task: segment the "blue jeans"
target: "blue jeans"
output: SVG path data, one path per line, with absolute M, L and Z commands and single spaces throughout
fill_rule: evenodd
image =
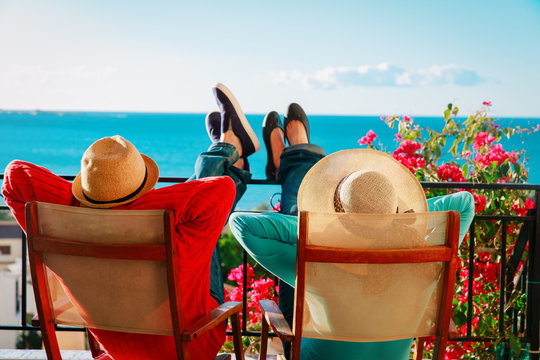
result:
M 281 201 L 281 208 L 280 212 L 287 215 L 297 215 L 298 211 L 297 202 L 298 191 L 301 183 L 305 175 L 311 168 L 316 163 L 325 156 L 324 150 L 318 146 L 311 144 L 300 144 L 287 147 L 283 151 L 280 158 L 280 166 L 278 174 L 278 180 L 282 186 Z M 294 312 L 294 288 L 280 280 L 279 285 L 279 308 L 292 329 L 292 324 Z M 290 358 L 290 343 L 283 343 L 286 358 Z
M 236 186 L 236 195 L 234 204 L 231 210 L 231 213 L 246 190 L 247 184 L 251 179 L 251 173 L 233 166 L 233 164 L 239 160 L 239 156 L 238 152 L 234 146 L 228 143 L 223 143 L 219 142 L 211 145 L 208 151 L 201 153 L 198 157 L 195 164 L 195 172 L 187 181 L 213 176 L 228 176 L 233 180 Z M 220 304 L 224 303 L 224 286 L 223 277 L 220 264 L 219 242 L 216 246 L 212 255 L 210 269 L 210 295 Z

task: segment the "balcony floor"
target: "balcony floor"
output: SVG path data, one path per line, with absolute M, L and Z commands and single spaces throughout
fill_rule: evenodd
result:
M 0 360 L 21 360 L 25 359 L 38 360 L 47 360 L 46 354 L 44 350 L 20 350 L 0 349 Z M 92 360 L 92 357 L 89 351 L 81 351 L 65 350 L 61 352 L 63 360 Z M 274 355 L 268 355 L 267 359 L 276 360 L 280 360 L 285 358 Z M 257 359 L 257 355 L 245 355 L 245 360 L 252 360 Z M 232 354 L 232 360 L 236 360 L 234 354 Z

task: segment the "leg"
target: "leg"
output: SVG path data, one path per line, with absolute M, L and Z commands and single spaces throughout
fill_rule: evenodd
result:
M 282 187 L 281 198 L 281 213 L 289 215 L 296 215 L 298 211 L 297 204 L 297 196 L 300 185 L 305 175 L 313 165 L 326 155 L 324 150 L 318 146 L 309 143 L 309 123 L 303 109 L 298 105 L 293 103 L 288 106 L 285 122 L 285 130 L 290 146 L 284 149 L 283 131 L 279 118 L 275 112 L 269 113 L 265 119 L 263 130 L 266 146 L 271 148 L 268 157 L 269 162 L 273 160 L 272 166 L 267 165 L 267 174 L 269 178 L 268 168 L 276 168 L 277 178 Z M 294 309 L 294 288 L 280 279 L 279 286 L 279 307 L 290 327 L 292 328 Z M 286 359 L 290 358 L 290 343 L 283 343 Z M 279 162 L 275 159 L 279 154 Z
M 278 175 L 282 189 L 281 198 L 281 212 L 285 214 L 296 215 L 298 211 L 297 206 L 297 196 L 300 185 L 305 175 L 313 165 L 325 156 L 324 150 L 318 146 L 311 144 L 297 144 L 285 148 L 282 153 Z
M 208 114 L 205 121 L 208 134 L 213 143 L 207 151 L 200 154 L 195 165 L 195 172 L 187 181 L 213 176 L 228 176 L 234 181 L 236 188 L 236 197 L 231 212 L 233 211 L 236 205 L 246 190 L 247 184 L 252 178 L 247 163 L 247 156 L 257 151 L 259 147 L 258 141 L 233 94 L 223 84 L 217 84 L 213 89 L 217 103 L 220 108 L 220 112 L 212 112 Z M 210 295 L 220 304 L 224 303 L 224 290 L 219 248 L 219 243 L 217 243 L 211 258 L 210 271 Z
M 195 172 L 187 181 L 212 176 L 229 176 L 234 182 L 236 186 L 236 195 L 234 204 L 231 210 L 232 211 L 246 190 L 247 184 L 251 178 L 251 173 L 235 166 L 239 159 L 239 155 L 236 147 L 229 143 L 221 142 L 211 145 L 208 151 L 200 154 L 195 165 Z M 224 284 L 223 275 L 221 269 L 221 264 L 219 248 L 219 242 L 214 249 L 211 260 L 210 269 L 210 292 L 212 297 L 220 304 L 224 303 Z
M 233 208 L 245 192 L 247 187 L 247 183 L 251 180 L 251 173 L 236 166 L 234 166 L 240 159 L 238 152 L 235 146 L 229 143 L 223 142 L 219 142 L 211 145 L 208 151 L 201 153 L 197 159 L 195 165 L 195 172 L 187 181 L 213 176 L 229 176 L 235 182 L 236 188 L 236 196 Z

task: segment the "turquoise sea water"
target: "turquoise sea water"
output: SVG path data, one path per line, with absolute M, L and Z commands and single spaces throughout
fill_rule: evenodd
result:
M 205 114 L 122 113 L 74 112 L 2 112 L 0 116 L 0 173 L 12 159 L 25 160 L 45 167 L 60 175 L 76 175 L 80 169 L 80 160 L 83 153 L 90 144 L 101 137 L 119 134 L 134 143 L 138 150 L 154 159 L 160 168 L 160 175 L 170 177 L 190 177 L 198 154 L 210 146 L 204 123 Z M 396 148 L 394 137 L 395 132 L 376 116 L 348 116 L 314 115 L 309 116 L 312 142 L 323 147 L 328 154 L 343 149 L 359 148 L 358 139 L 371 129 L 378 135 L 376 142 L 390 152 Z M 526 156 L 531 159 L 525 164 L 529 171 L 529 183 L 540 184 L 540 131 L 529 136 L 518 136 L 502 142 L 506 151 L 526 149 Z M 247 116 L 261 143 L 261 150 L 249 158 L 254 179 L 265 179 L 266 154 L 262 137 L 262 122 L 265 114 L 248 114 Z M 246 194 L 237 207 L 246 210 L 268 201 L 273 193 L 279 192 L 279 186 L 250 185 Z M 502 118 L 497 122 L 503 126 L 538 126 L 540 118 Z M 415 117 L 415 123 L 433 128 L 441 128 L 443 124 L 442 117 Z

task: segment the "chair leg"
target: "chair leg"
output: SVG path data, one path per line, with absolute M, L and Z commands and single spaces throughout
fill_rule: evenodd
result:
M 235 313 L 231 315 L 231 319 L 233 334 L 233 338 L 234 350 L 236 359 L 240 360 L 244 360 L 243 347 L 243 346 L 241 338 L 240 323 L 239 314 Z
M 423 358 L 423 352 L 426 339 L 427 338 L 421 337 L 419 338 L 417 338 L 415 342 L 415 349 L 413 357 L 414 360 L 422 360 Z
M 432 358 L 438 360 L 444 360 L 445 356 L 447 340 L 446 338 L 441 336 L 436 338 L 434 347 L 433 356 Z
M 265 360 L 267 356 L 268 335 L 269 330 L 269 326 L 265 318 L 262 319 L 261 339 L 261 343 L 259 359 L 261 360 Z

